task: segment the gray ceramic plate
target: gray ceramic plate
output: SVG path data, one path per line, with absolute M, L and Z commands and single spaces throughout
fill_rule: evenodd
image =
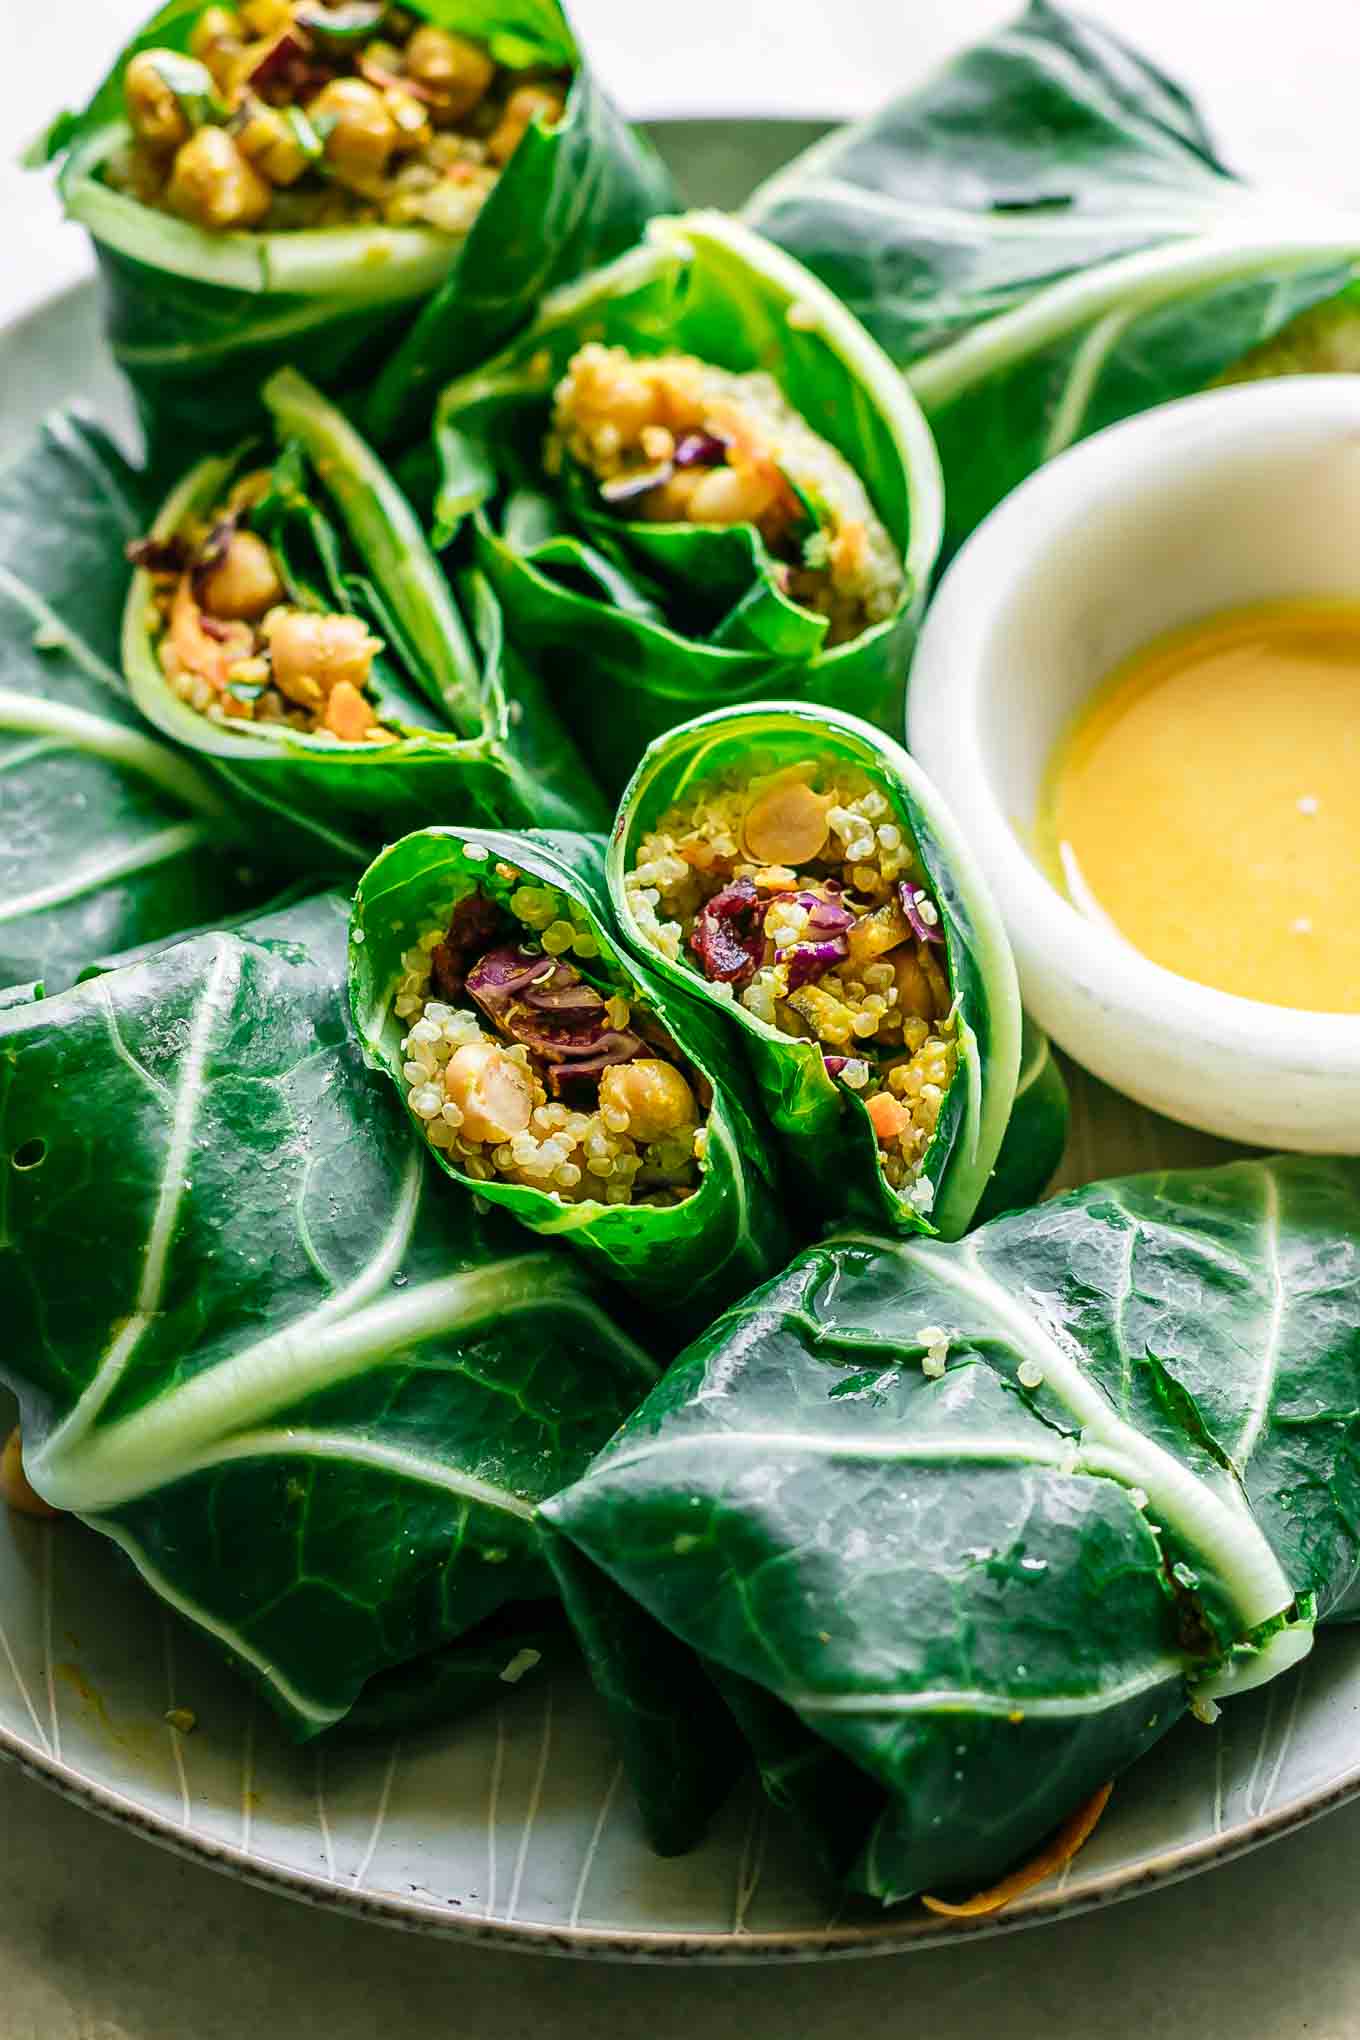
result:
M 1212 1729 L 1189 1721 L 1120 1782 L 1107 1816 L 1074 1866 L 996 1919 L 960 1928 L 908 1906 L 891 1912 L 842 1904 L 820 1885 L 793 1835 L 747 1788 L 733 1800 L 704 1849 L 664 1863 L 647 1851 L 621 1781 L 604 1722 L 579 1676 L 518 1694 L 453 1730 L 365 1748 L 293 1750 L 210 1652 L 119 1570 L 112 1550 L 71 1523 L 42 1526 L 0 1510 L 0 1751 L 80 1802 L 187 1854 L 284 1893 L 410 1928 L 546 1951 L 636 1959 L 760 1960 L 889 1952 L 1052 1920 L 1196 1871 L 1298 1825 L 1360 1790 L 1360 1630 L 1327 1635 L 1297 1673 L 1226 1709 Z M 86 287 L 57 299 L 0 336 L 0 384 L 7 396 L 0 450 L 52 404 L 80 395 L 113 421 L 125 417 L 120 389 L 99 344 L 94 295 Z M 1074 1077 L 1075 1131 L 1064 1180 L 1172 1163 L 1223 1159 L 1227 1147 L 1155 1119 L 1079 1074 Z M 671 122 L 659 137 L 696 200 L 728 202 L 820 130 L 805 123 Z M 165 1725 L 170 1705 L 191 1708 L 200 1726 L 186 1738 Z

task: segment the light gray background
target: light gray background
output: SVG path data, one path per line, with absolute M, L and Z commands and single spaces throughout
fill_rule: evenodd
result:
M 457 1949 L 305 1911 L 181 1862 L 99 1822 L 9 1771 L 0 1771 L 0 2040 L 443 2040 L 588 2040 L 632 2032 L 656 2040 L 838 2040 L 885 2031 L 946 2040 L 1129 2040 L 1147 2034 L 1174 2040 L 1355 2040 L 1360 2033 L 1360 1805 L 1197 1881 L 1058 1928 L 898 1959 L 765 1971 L 619 1969 Z M 919 68 L 1013 12 L 1010 0 L 835 0 L 576 0 L 574 12 L 600 68 L 630 112 L 841 114 L 866 109 Z M 1353 0 L 1084 0 L 1196 88 L 1239 167 L 1325 196 L 1360 200 L 1360 11 Z M 86 266 L 80 234 L 62 225 L 44 182 L 10 167 L 16 151 L 56 105 L 76 103 L 151 0 L 0 0 L 6 47 L 0 82 L 0 322 Z

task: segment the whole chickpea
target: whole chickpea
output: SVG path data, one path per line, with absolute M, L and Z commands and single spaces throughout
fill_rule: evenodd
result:
M 481 45 L 429 23 L 417 28 L 406 45 L 405 57 L 407 74 L 435 95 L 430 109 L 437 124 L 446 126 L 464 117 L 483 99 L 495 75 L 495 62 Z
M 167 194 L 170 208 L 192 223 L 217 232 L 257 226 L 268 210 L 273 196 L 270 184 L 253 168 L 224 129 L 211 125 L 201 128 L 178 148 Z
M 325 158 L 337 180 L 365 194 L 382 178 L 400 138 L 399 129 L 382 92 L 362 79 L 340 76 L 329 81 L 306 108 L 308 117 L 324 136 Z
M 518 88 L 510 94 L 500 121 L 487 140 L 487 151 L 493 161 L 501 165 L 506 163 L 519 145 L 533 120 L 541 113 L 549 123 L 560 120 L 566 107 L 562 93 L 541 85 L 527 85 Z
M 281 601 L 285 593 L 268 546 L 252 531 L 234 532 L 220 561 L 198 580 L 202 608 L 213 616 L 229 619 L 255 620 Z
M 263 629 L 270 656 L 275 686 L 286 696 L 306 707 L 317 708 L 334 687 L 345 682 L 362 692 L 369 679 L 373 659 L 382 643 L 370 635 L 362 618 L 344 614 L 323 614 L 306 610 L 279 608 L 266 616 Z
M 198 18 L 191 33 L 189 47 L 193 56 L 205 65 L 221 89 L 231 82 L 236 65 L 243 52 L 246 37 L 244 24 L 239 14 L 229 7 L 209 6 Z
M 183 64 L 178 53 L 151 49 L 140 52 L 128 63 L 123 80 L 124 102 L 129 123 L 138 140 L 151 149 L 169 151 L 187 140 L 191 132 L 189 120 L 162 72 L 163 61 Z
M 755 522 L 770 509 L 775 499 L 776 486 L 754 466 L 723 466 L 705 472 L 690 498 L 688 514 L 691 521 L 723 526 Z
M 247 97 L 236 133 L 237 145 L 259 172 L 275 185 L 285 187 L 294 183 L 309 169 L 311 161 L 295 129 L 281 111 L 261 101 Z
M 640 1058 L 607 1068 L 601 1076 L 599 1096 L 602 1112 L 628 1114 L 630 1136 L 641 1144 L 654 1141 L 685 1126 L 697 1124 L 699 1115 L 697 1102 L 685 1077 L 670 1063 L 656 1058 Z
M 526 1069 L 499 1046 L 489 1040 L 464 1044 L 455 1051 L 444 1071 L 445 1096 L 463 1112 L 462 1133 L 469 1140 L 498 1144 L 527 1129 L 533 1110 L 533 1094 Z

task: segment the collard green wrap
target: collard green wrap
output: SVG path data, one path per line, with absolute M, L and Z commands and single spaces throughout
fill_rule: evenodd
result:
M 303 1738 L 342 1720 L 374 1676 L 425 1658 L 505 1608 L 549 1594 L 532 1505 L 578 1472 L 654 1378 L 656 1369 L 607 1317 L 580 1266 L 440 1184 L 381 1079 L 366 1071 L 344 1016 L 347 902 L 326 894 L 233 934 L 201 936 L 54 998 L 0 1014 L 0 1141 L 7 1183 L 0 1288 L 7 1328 L 0 1377 L 20 1398 L 27 1476 L 41 1495 L 113 1539 L 163 1600 L 214 1638 Z
M 640 248 L 547 298 L 533 324 L 497 358 L 449 385 L 437 404 L 435 438 L 441 469 L 435 520 L 446 538 L 472 517 L 476 558 L 505 606 L 510 632 L 540 664 L 558 706 L 608 789 L 619 789 L 647 741 L 699 710 L 762 697 L 789 696 L 841 705 L 894 732 L 901 728 L 905 670 L 938 546 L 943 512 L 936 455 L 918 409 L 885 356 L 816 279 L 769 243 L 716 213 L 653 221 Z M 893 614 L 827 651 L 825 622 L 781 593 L 769 556 L 749 526 L 644 525 L 620 520 L 571 485 L 572 476 L 548 477 L 542 456 L 553 391 L 574 352 L 586 341 L 603 341 L 644 355 L 678 351 L 732 372 L 767 370 L 797 413 L 850 462 L 906 566 L 906 589 Z
M 153 454 L 179 458 L 186 439 L 226 446 L 258 422 L 259 385 L 277 365 L 303 360 L 313 378 L 329 390 L 365 379 L 386 361 L 373 391 L 371 425 L 384 435 L 420 424 L 439 379 L 487 354 L 528 317 L 545 289 L 631 246 L 647 218 L 674 202 L 669 180 L 649 146 L 628 128 L 594 81 L 557 0 L 415 0 L 411 13 L 489 44 L 494 56 L 517 66 L 544 63 L 574 70 L 565 118 L 554 128 L 534 121 L 464 240 L 423 225 L 363 225 L 289 232 L 213 233 L 140 203 L 104 183 L 100 169 L 126 138 L 121 79 L 129 61 L 143 47 L 185 48 L 203 0 L 168 0 L 127 45 L 83 113 L 60 116 L 47 137 L 46 155 L 60 159 L 59 188 L 67 213 L 88 229 L 98 255 L 112 351 L 133 387 Z
M 1014 1100 L 999 1155 L 972 1222 L 976 1225 L 1038 1201 L 1059 1167 L 1067 1142 L 1070 1119 L 1070 1102 L 1066 1083 L 1049 1040 L 1026 1013 L 1022 1015 L 1020 1062 Z
M 612 904 L 625 940 L 665 981 L 708 1000 L 741 1043 L 756 1078 L 766 1115 L 783 1141 L 786 1195 L 830 1219 L 853 1215 L 887 1230 L 959 1234 L 967 1227 L 998 1158 L 1013 1101 L 1019 1060 L 1021 1017 L 1013 960 L 994 903 L 944 804 L 913 760 L 882 732 L 836 710 L 788 702 L 714 712 L 686 723 L 650 745 L 623 797 L 609 846 L 608 867 Z M 877 1139 L 863 1102 L 828 1073 L 821 1043 L 783 1034 L 710 985 L 696 965 L 659 954 L 640 929 L 624 884 L 642 836 L 686 789 L 758 760 L 784 765 L 812 757 L 860 769 L 887 795 L 913 841 L 938 911 L 955 1010 L 958 1065 L 923 1160 L 916 1203 L 889 1187 L 879 1163 Z
M 119 630 L 127 580 L 122 548 L 141 528 L 146 509 L 137 477 L 102 431 L 78 414 L 60 413 L 0 473 L 0 639 L 5 647 L 0 712 L 0 987 L 40 980 L 51 993 L 66 989 L 91 959 L 170 939 L 185 929 L 237 916 L 266 897 L 277 883 L 210 773 L 142 723 L 119 670 Z
M 287 570 L 290 598 L 302 606 L 345 610 L 363 616 L 386 644 L 372 691 L 374 707 L 398 740 L 381 745 L 297 732 L 283 725 L 213 721 L 174 695 L 156 655 L 148 574 L 138 569 L 127 597 L 122 656 L 132 696 L 149 721 L 205 761 L 241 800 L 270 810 L 311 833 L 321 854 L 364 862 L 370 847 L 437 814 L 476 821 L 589 826 L 601 820 L 602 800 L 530 668 L 506 642 L 498 603 L 481 577 L 471 573 L 460 584 L 463 608 L 425 542 L 417 518 L 392 476 L 346 418 L 293 370 L 280 370 L 263 393 L 274 428 L 276 489 L 251 517 Z M 195 466 L 163 507 L 153 533 L 168 538 L 187 515 L 205 513 L 221 500 L 238 468 L 261 464 L 256 447 L 239 456 L 211 457 Z
M 775 1162 L 742 1066 L 734 1067 L 727 1030 L 697 997 L 624 948 L 609 908 L 601 839 L 563 833 L 505 833 L 434 828 L 407 837 L 383 853 L 362 877 L 356 896 L 349 966 L 353 1019 L 369 1062 L 387 1071 L 404 1097 L 402 1040 L 411 1023 L 395 1017 L 392 1002 L 405 951 L 430 927 L 445 927 L 457 902 L 475 891 L 502 903 L 524 882 L 555 888 L 577 907 L 601 954 L 581 969 L 608 995 L 621 992 L 636 1012 L 663 1029 L 712 1093 L 706 1116 L 707 1141 L 697 1189 L 681 1203 L 665 1206 L 567 1202 L 544 1191 L 495 1179 L 469 1184 L 480 1196 L 507 1209 L 532 1232 L 564 1241 L 677 1325 L 693 1329 L 762 1280 L 791 1252 L 791 1238 L 776 1187 Z M 440 1168 L 464 1184 L 449 1154 L 436 1151 Z
M 1223 164 L 1195 106 L 1182 89 L 1099 25 L 1039 0 L 1018 18 L 879 111 L 818 143 L 756 192 L 743 217 L 809 266 L 860 318 L 907 377 L 933 427 L 946 477 L 948 555 L 999 500 L 1041 462 L 1102 426 L 1240 371 L 1355 367 L 1360 355 L 1354 298 L 1340 297 L 1360 263 L 1360 216 L 1327 217 L 1311 200 L 1254 193 Z
M 957 1245 L 844 1234 L 809 1251 L 695 1342 L 577 1485 L 544 1505 L 548 1522 L 646 1613 L 710 1664 L 778 1794 L 810 1821 L 818 1848 L 853 1887 L 884 1900 L 985 1884 L 1034 1851 L 1048 1831 L 1155 1742 L 1182 1713 L 1274 1677 L 1309 1651 L 1316 1623 L 1360 1614 L 1360 1424 L 1355 1387 L 1360 1356 L 1360 1170 L 1351 1162 L 1296 1157 L 1104 1181 L 987 1225 Z

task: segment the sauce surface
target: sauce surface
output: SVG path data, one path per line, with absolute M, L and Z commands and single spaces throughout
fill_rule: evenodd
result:
M 1142 954 L 1186 978 L 1258 1001 L 1313 1011 L 1360 1013 L 1360 603 L 1291 601 L 1229 611 L 1153 642 L 1111 674 L 1060 741 L 1049 767 L 1039 818 L 1040 850 L 1056 882 L 1085 914 L 1110 924 Z

